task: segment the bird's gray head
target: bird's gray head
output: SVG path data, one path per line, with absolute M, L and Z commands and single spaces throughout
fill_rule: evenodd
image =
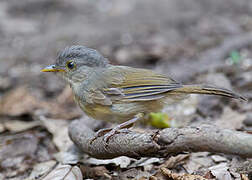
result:
M 56 61 L 56 65 L 61 67 L 65 67 L 71 70 L 76 64 L 76 68 L 78 68 L 77 66 L 99 67 L 104 67 L 107 65 L 108 61 L 97 51 L 93 49 L 88 48 L 83 46 L 73 46 L 65 48 L 62 52 L 60 52 Z
M 64 50 L 60 52 L 56 60 L 56 64 L 48 66 L 41 71 L 44 72 L 60 72 L 63 76 L 68 78 L 72 78 L 73 75 L 78 74 L 77 72 L 81 72 L 83 74 L 87 71 L 92 71 L 92 68 L 101 68 L 105 67 L 109 64 L 108 63 L 107 59 L 102 56 L 98 51 L 83 46 L 75 45 L 77 46 L 73 46 L 65 48 Z

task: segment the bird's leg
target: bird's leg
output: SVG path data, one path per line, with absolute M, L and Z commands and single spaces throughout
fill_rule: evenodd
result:
M 143 118 L 143 114 L 141 113 L 140 113 L 138 114 L 133 118 L 125 122 L 118 125 L 113 128 L 109 128 L 101 129 L 98 131 L 97 131 L 95 136 L 94 139 L 91 140 L 91 143 L 96 139 L 99 137 L 104 136 L 104 139 L 107 144 L 109 140 L 113 135 L 114 135 L 120 132 L 118 131 L 123 129 L 125 131 L 120 131 L 126 133 L 128 132 L 128 128 L 132 127 L 136 121 L 141 120 L 139 119 Z

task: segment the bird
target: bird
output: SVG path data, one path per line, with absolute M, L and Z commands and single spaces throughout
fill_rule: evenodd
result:
M 246 100 L 246 98 L 230 90 L 224 88 L 201 84 L 185 85 L 172 79 L 166 75 L 155 72 L 153 70 L 116 65 L 112 65 L 104 56 L 94 49 L 79 45 L 74 45 L 61 50 L 57 57 L 55 64 L 48 66 L 41 70 L 43 72 L 55 72 L 61 76 L 69 83 L 73 93 L 75 101 L 84 112 L 85 114 L 94 119 L 108 122 L 117 123 L 118 125 L 113 128 L 101 129 L 97 132 L 96 137 L 104 136 L 106 143 L 115 134 L 123 129 L 127 129 L 132 126 L 135 122 L 147 117 L 150 112 L 160 112 L 163 108 L 171 103 L 180 101 L 188 97 L 188 94 L 202 94 L 215 95 L 242 100 Z

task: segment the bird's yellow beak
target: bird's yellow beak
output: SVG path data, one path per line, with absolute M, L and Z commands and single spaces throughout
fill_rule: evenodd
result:
M 41 70 L 41 72 L 65 72 L 65 70 L 60 68 L 58 68 L 54 65 L 50 65 Z

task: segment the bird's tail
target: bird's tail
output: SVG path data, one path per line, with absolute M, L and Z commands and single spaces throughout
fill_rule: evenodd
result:
M 222 88 L 210 86 L 204 85 L 183 85 L 182 87 L 174 90 L 173 92 L 177 93 L 188 94 L 205 94 L 214 95 L 223 96 L 231 98 L 239 99 L 247 101 L 245 100 L 248 100 L 244 97 L 230 90 Z

